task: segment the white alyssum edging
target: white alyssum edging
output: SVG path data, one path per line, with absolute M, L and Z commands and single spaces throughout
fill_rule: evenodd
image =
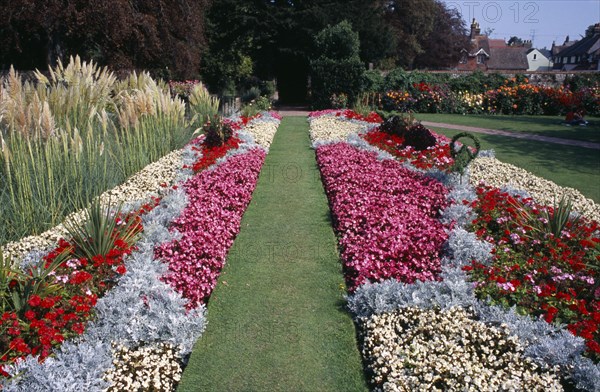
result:
M 560 381 L 552 371 L 541 371 L 533 361 L 523 355 L 523 349 L 516 337 L 511 335 L 506 325 L 490 326 L 473 320 L 466 310 L 456 306 L 446 310 L 406 307 L 392 312 L 376 315 L 363 321 L 363 356 L 367 359 L 369 371 L 373 372 L 372 380 L 377 386 L 375 391 L 396 391 L 401 392 L 424 391 L 537 391 L 541 392 L 562 391 Z
M 323 115 L 321 116 L 309 119 L 310 125 L 310 137 L 313 143 L 318 142 L 324 143 L 322 142 L 344 141 L 350 134 L 362 132 L 374 125 L 370 123 L 358 121 L 351 121 L 343 117 L 337 117 L 334 115 Z
M 280 120 L 271 116 L 270 113 L 264 113 L 263 115 L 250 121 L 243 130 L 253 136 L 254 142 L 267 150 L 269 149 L 279 125 Z
M 106 379 L 111 385 L 106 392 L 136 391 L 162 391 L 166 392 L 175 390 L 175 385 L 181 380 L 182 369 L 174 348 L 168 344 L 161 343 L 132 349 L 125 346 L 116 346 L 113 350 L 115 359 L 113 362 L 115 367 L 107 372 Z

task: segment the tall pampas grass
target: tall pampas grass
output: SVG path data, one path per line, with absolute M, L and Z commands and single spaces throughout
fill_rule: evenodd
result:
M 26 235 L 38 234 L 62 222 L 66 215 L 85 206 L 104 191 L 121 183 L 148 164 L 185 144 L 192 132 L 185 119 L 185 104 L 179 99 L 171 98 L 166 83 L 152 79 L 148 73 L 134 73 L 120 82 L 112 72 L 93 63 L 72 57 L 67 65 L 59 61 L 56 67 L 49 69 L 49 77 L 36 70 L 36 83 L 24 82 L 19 74 L 12 68 L 6 77 L 0 79 L 0 212 L 0 244 L 19 239 Z

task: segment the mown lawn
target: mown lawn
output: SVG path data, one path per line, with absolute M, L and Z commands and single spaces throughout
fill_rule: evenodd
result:
M 422 113 L 414 115 L 418 120 L 494 129 L 506 131 L 531 133 L 539 135 L 585 141 L 600 143 L 600 118 L 597 117 L 587 118 L 589 124 L 586 126 L 575 126 L 569 127 L 562 124 L 564 117 L 560 116 L 530 116 L 524 115 L 520 116 L 500 115 L 469 115 L 447 114 L 426 114 Z
M 327 202 L 309 140 L 306 117 L 284 118 L 264 165 L 252 200 L 243 219 L 240 232 L 229 254 L 226 265 L 208 305 L 208 328 L 195 346 L 178 391 L 367 391 L 353 323 L 344 306 L 344 282 Z
M 600 151 L 591 149 L 546 143 L 493 135 L 477 134 L 482 143 L 482 149 L 493 149 L 496 153 L 496 158 L 504 162 L 523 168 L 540 177 L 548 179 L 562 186 L 568 186 L 579 190 L 587 197 L 593 199 L 596 203 L 600 203 Z M 436 132 L 451 137 L 462 131 L 437 128 L 431 128 Z

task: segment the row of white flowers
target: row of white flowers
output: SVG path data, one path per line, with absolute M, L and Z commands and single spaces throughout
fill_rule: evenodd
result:
M 470 182 L 475 185 L 482 181 L 491 186 L 500 187 L 508 186 L 525 191 L 541 204 L 552 206 L 558 203 L 563 195 L 570 199 L 573 204 L 573 209 L 588 217 L 593 220 L 600 221 L 600 205 L 585 196 L 577 190 L 572 188 L 560 186 L 553 182 L 536 176 L 528 171 L 510 164 L 502 162 L 492 157 L 481 157 L 474 160 L 470 166 Z

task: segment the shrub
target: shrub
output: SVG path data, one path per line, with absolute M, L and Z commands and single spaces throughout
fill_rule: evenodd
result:
M 233 129 L 230 123 L 225 121 L 218 115 L 214 120 L 210 120 L 203 126 L 203 130 L 205 135 L 205 144 L 209 147 L 214 147 L 221 146 L 229 140 L 233 134 Z
M 336 94 L 335 93 L 331 95 L 330 100 L 330 107 L 334 109 L 343 109 L 347 108 L 348 104 L 348 96 L 344 93 L 342 93 Z
M 363 92 L 381 92 L 384 87 L 384 78 L 380 71 L 374 70 L 369 70 L 364 72 L 363 79 Z
M 454 164 L 451 168 L 451 171 L 458 172 L 462 175 L 465 169 L 472 160 L 476 158 L 479 153 L 480 149 L 480 143 L 478 138 L 474 135 L 467 132 L 456 134 L 452 139 L 450 145 L 450 151 L 451 155 L 454 160 Z M 475 151 L 473 152 L 465 145 L 461 146 L 460 149 L 456 149 L 455 145 L 458 140 L 465 137 L 471 139 L 475 145 Z
M 364 66 L 359 57 L 359 41 L 358 34 L 353 31 L 349 22 L 343 21 L 337 25 L 327 27 L 318 34 L 315 41 L 316 55 L 310 62 L 310 66 L 312 78 L 312 87 L 313 107 L 318 108 L 325 108 L 329 106 L 331 95 L 343 93 L 347 95 L 349 103 L 354 103 L 361 90 L 364 72 Z
M 404 137 L 407 130 L 412 127 L 415 121 L 413 115 L 410 113 L 406 114 L 394 115 L 385 120 L 380 127 L 380 130 L 391 135 L 395 135 L 400 137 Z
M 404 145 L 413 147 L 417 150 L 422 151 L 430 147 L 435 146 L 437 141 L 434 135 L 424 126 L 420 123 L 419 123 L 412 126 L 405 132 L 404 137 L 405 138 Z
M 257 87 L 252 87 L 246 91 L 242 94 L 241 99 L 243 103 L 248 103 L 255 100 L 260 97 L 261 93 L 260 89 Z
M 397 90 L 406 90 L 410 84 L 408 80 L 408 74 L 401 68 L 395 68 L 386 75 L 384 79 L 383 88 L 384 91 Z

